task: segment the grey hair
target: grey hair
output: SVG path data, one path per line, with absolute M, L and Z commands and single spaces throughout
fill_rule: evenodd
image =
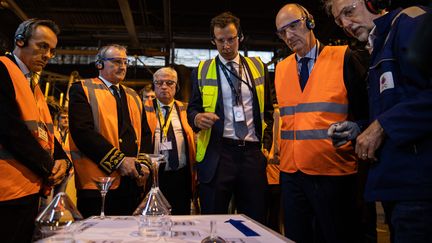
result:
M 174 76 L 175 78 L 176 79 L 172 81 L 178 81 L 178 78 L 177 73 L 175 69 L 171 67 L 163 67 L 159 69 L 153 74 L 153 81 L 157 80 L 157 76 L 164 74 L 168 74 Z
M 322 4 L 323 2 L 323 7 L 328 15 L 331 16 L 332 14 L 331 9 L 332 11 L 333 1 L 334 0 L 321 0 Z
M 106 53 L 110 48 L 114 48 L 119 50 L 124 51 L 127 53 L 127 47 L 122 45 L 116 44 L 110 44 L 100 47 L 96 56 L 96 60 L 98 61 L 101 60 L 106 57 Z

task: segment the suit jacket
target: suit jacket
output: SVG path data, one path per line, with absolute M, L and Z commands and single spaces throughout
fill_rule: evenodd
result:
M 63 150 L 59 142 L 55 139 L 54 155 L 53 158 L 44 150 L 27 127 L 21 117 L 20 110 L 16 101 L 15 90 L 10 76 L 6 68 L 3 63 L 0 63 L 0 144 L 20 162 L 38 175 L 45 179 L 47 179 L 51 173 L 52 168 L 54 164 L 54 160 L 68 158 L 66 154 Z M 6 56 L 16 64 L 15 58 L 10 55 Z
M 218 98 L 215 113 L 221 118 L 213 125 L 210 139 L 204 159 L 198 165 L 198 179 L 200 182 L 207 183 L 211 181 L 215 173 L 220 156 L 221 146 L 221 140 L 223 135 L 224 125 L 224 109 L 220 78 L 219 63 L 217 61 L 217 66 Z M 273 102 L 272 102 L 274 95 L 270 90 L 270 82 L 267 70 L 265 67 L 265 89 L 264 120 L 267 126 L 264 132 L 264 137 L 261 137 L 262 125 L 260 115 L 258 99 L 255 88 L 255 84 L 252 82 L 253 88 L 253 115 L 254 119 L 255 133 L 259 140 L 264 144 L 264 148 L 270 150 L 272 142 L 273 112 Z M 192 88 L 191 97 L 187 111 L 189 124 L 196 133 L 200 130 L 194 123 L 195 116 L 199 113 L 205 112 L 202 103 L 202 98 L 198 83 L 197 68 L 192 73 Z M 245 65 L 249 77 L 253 77 L 251 71 L 243 56 L 239 55 Z

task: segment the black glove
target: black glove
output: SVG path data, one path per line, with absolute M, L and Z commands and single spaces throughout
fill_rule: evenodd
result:
M 342 121 L 344 122 L 339 122 L 331 124 L 328 130 L 328 135 L 332 140 L 333 146 L 335 147 L 339 147 L 347 143 L 352 140 L 356 139 L 356 138 L 360 133 L 361 131 L 359 127 L 356 123 L 349 121 Z

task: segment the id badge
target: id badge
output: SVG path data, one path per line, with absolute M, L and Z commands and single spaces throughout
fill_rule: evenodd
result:
M 38 126 L 38 137 L 42 140 L 46 142 L 48 142 L 48 135 L 47 131 L 43 128 L 44 127 Z
M 240 105 L 235 105 L 237 106 L 233 106 L 234 118 L 235 122 L 238 122 L 245 121 L 245 115 L 244 117 L 243 107 Z
M 161 142 L 160 145 L 160 150 L 164 151 L 165 150 L 172 150 L 172 142 L 170 141 L 164 141 L 166 142 Z

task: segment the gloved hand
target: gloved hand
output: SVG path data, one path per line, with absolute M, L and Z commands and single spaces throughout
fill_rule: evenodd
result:
M 356 123 L 349 121 L 342 121 L 344 122 L 339 122 L 331 124 L 328 130 L 328 135 L 332 140 L 334 148 L 335 147 L 339 147 L 349 142 L 350 141 L 355 139 L 361 132 L 360 128 L 359 127 Z

